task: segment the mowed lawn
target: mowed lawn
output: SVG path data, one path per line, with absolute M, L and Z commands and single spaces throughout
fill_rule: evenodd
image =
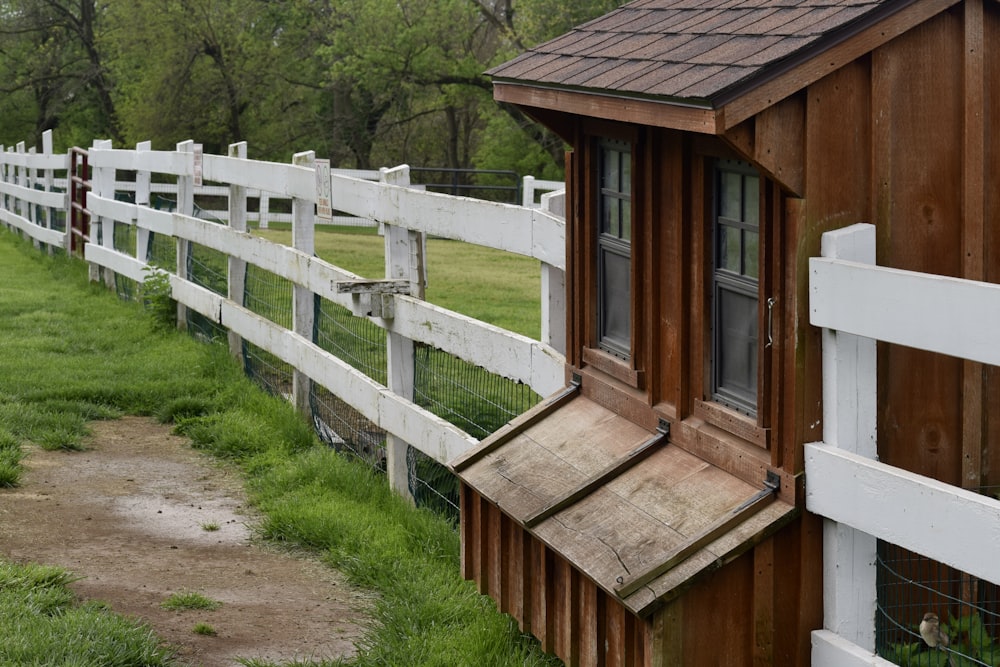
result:
M 535 339 L 540 337 L 540 263 L 536 260 L 506 252 L 446 239 L 430 238 L 427 242 L 427 275 L 426 300 L 434 304 Z M 385 277 L 384 240 L 374 228 L 361 228 L 317 226 L 315 240 L 316 254 L 332 264 L 367 278 L 378 279 Z M 287 245 L 291 243 L 291 232 L 288 225 L 274 225 L 270 228 L 253 230 L 254 235 Z

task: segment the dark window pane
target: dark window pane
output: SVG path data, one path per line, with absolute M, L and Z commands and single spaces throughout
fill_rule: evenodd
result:
M 631 153 L 623 152 L 619 154 L 621 161 L 621 170 L 622 178 L 619 189 L 624 195 L 631 195 Z
M 620 177 L 619 166 L 621 162 L 619 151 L 608 149 L 604 152 L 601 189 L 616 191 L 620 191 Z
M 630 200 L 623 200 L 621 203 L 621 238 L 627 241 L 631 241 L 631 205 Z
M 757 373 L 757 298 L 721 287 L 716 295 L 718 300 L 717 319 L 717 345 L 719 354 L 717 374 L 718 391 L 751 404 L 756 403 Z
M 720 175 L 719 212 L 719 216 L 734 220 L 742 220 L 742 175 L 736 172 L 722 171 Z
M 601 342 L 609 345 L 617 352 L 627 352 L 630 348 L 630 262 L 628 256 L 604 249 L 601 256 L 601 272 L 602 276 L 601 295 Z
M 744 234 L 744 246 L 743 255 L 744 265 L 743 274 L 756 280 L 759 276 L 759 234 L 756 232 L 746 231 Z
M 741 246 L 740 239 L 741 232 L 739 228 L 727 225 L 719 225 L 717 233 L 718 252 L 717 267 L 719 269 L 739 273 L 741 268 L 740 261 Z
M 758 227 L 759 215 L 759 178 L 755 176 L 744 175 L 744 212 L 742 219 L 754 227 Z
M 619 199 L 609 196 L 604 196 L 603 201 L 602 224 L 602 232 L 618 238 L 620 234 L 619 214 L 621 203 Z

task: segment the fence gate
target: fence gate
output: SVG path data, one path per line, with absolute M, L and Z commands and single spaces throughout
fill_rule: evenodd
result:
M 75 255 L 83 257 L 85 243 L 90 242 L 90 213 L 86 207 L 86 194 L 91 190 L 90 177 L 90 171 L 87 151 L 75 147 L 70 149 L 71 161 L 69 175 L 70 205 L 70 252 Z

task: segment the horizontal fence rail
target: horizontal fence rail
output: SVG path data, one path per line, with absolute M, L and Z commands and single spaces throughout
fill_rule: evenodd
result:
M 538 208 L 495 203 L 408 189 L 407 167 L 375 172 L 333 170 L 327 189 L 319 182 L 312 153 L 297 154 L 291 164 L 247 160 L 243 144 L 233 145 L 228 156 L 202 155 L 191 141 L 182 143 L 174 151 L 150 150 L 147 142 L 133 150 L 113 149 L 108 142 L 96 142 L 86 153 L 91 189 L 85 197 L 92 224 L 83 255 L 91 265 L 91 277 L 115 285 L 124 280 L 140 286 L 152 273 L 166 273 L 180 315 L 197 314 L 212 331 L 228 332 L 231 349 L 267 358 L 275 373 L 292 373 L 274 386 L 306 410 L 317 394 L 308 387 L 315 384 L 369 424 L 364 431 L 386 439 L 390 482 L 405 493 L 405 485 L 393 476 L 420 463 L 391 449 L 393 443 L 411 447 L 441 466 L 476 444 L 479 439 L 413 401 L 414 344 L 440 351 L 487 373 L 524 385 L 542 397 L 560 389 L 564 380 L 564 356 L 551 344 L 514 333 L 423 301 L 421 268 L 411 260 L 421 256 L 425 234 L 496 248 L 541 260 L 543 271 L 563 271 L 565 242 L 563 220 Z M 0 149 L 0 221 L 44 246 L 70 251 L 66 221 L 70 204 L 66 186 L 70 178 L 70 156 L 51 154 L 51 135 L 42 153 Z M 331 208 L 347 218 L 382 225 L 387 241 L 387 273 L 398 274 L 412 289 L 371 295 L 342 287 L 372 282 L 314 256 L 312 239 L 319 193 L 328 190 Z M 314 331 L 314 304 L 321 301 L 383 333 L 379 343 L 392 359 L 380 382 L 319 344 Z M 289 199 L 294 247 L 273 243 L 248 232 L 247 198 Z M 242 292 L 252 272 L 268 276 L 287 296 L 291 314 L 263 313 Z M 198 216 L 193 198 L 198 193 L 229 202 L 222 215 Z M 174 194 L 174 206 L 157 208 L 150 204 L 154 192 Z M 321 436 L 338 443 L 341 437 L 317 421 Z M 392 244 L 402 247 L 402 265 L 388 257 Z M 533 199 L 536 191 L 560 184 L 531 182 Z M 563 324 L 549 322 L 542 330 L 565 329 Z M 542 295 L 542 302 L 558 301 L 562 295 Z M 550 314 L 559 318 L 565 310 L 556 307 Z
M 879 542 L 919 553 L 920 557 L 960 571 L 970 587 L 974 577 L 991 584 L 1000 583 L 1000 561 L 995 557 L 1000 540 L 1000 500 L 879 462 L 876 443 L 876 341 L 884 341 L 999 366 L 1000 352 L 995 340 L 1000 329 L 1000 285 L 875 266 L 875 234 L 872 225 L 855 225 L 823 236 L 823 257 L 810 259 L 810 323 L 823 328 L 823 442 L 805 444 L 806 508 L 824 518 L 824 629 L 813 633 L 813 664 L 822 667 L 857 665 L 887 666 L 894 664 L 876 654 L 877 555 Z M 965 656 L 949 653 L 941 661 L 961 658 L 966 665 Z M 920 646 L 920 636 L 913 631 L 909 636 Z

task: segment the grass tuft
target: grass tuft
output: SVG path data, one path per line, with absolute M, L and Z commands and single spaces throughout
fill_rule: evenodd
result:
M 211 625 L 204 623 L 198 623 L 194 626 L 192 631 L 196 634 L 204 636 L 217 636 L 217 632 Z
M 220 608 L 222 603 L 197 592 L 179 592 L 173 594 L 163 601 L 160 606 L 165 609 L 177 611 L 196 610 L 206 610 L 210 611 Z

